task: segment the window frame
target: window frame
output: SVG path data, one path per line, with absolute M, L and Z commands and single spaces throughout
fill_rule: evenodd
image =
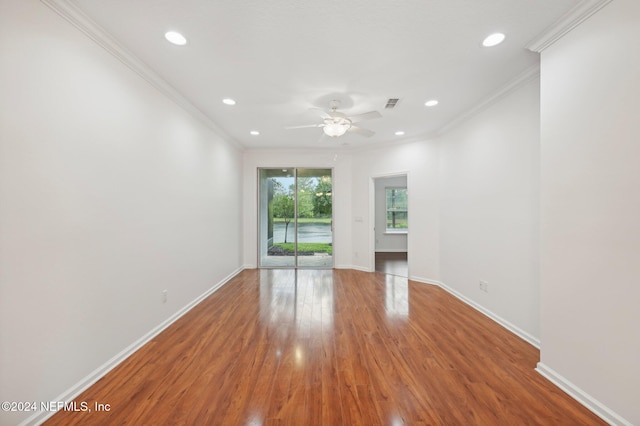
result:
M 407 234 L 409 229 L 408 222 L 408 194 L 406 186 L 389 186 L 384 188 L 385 190 L 385 234 Z M 406 195 L 407 201 L 407 205 L 405 209 L 401 209 L 399 210 L 395 207 L 389 205 L 389 190 L 404 190 Z M 389 213 L 395 213 L 400 212 L 405 214 L 406 218 L 407 226 L 406 228 L 389 228 Z

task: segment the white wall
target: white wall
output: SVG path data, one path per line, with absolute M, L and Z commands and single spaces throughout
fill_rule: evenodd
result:
M 438 259 L 437 244 L 437 150 L 433 144 L 424 142 L 356 152 L 341 149 L 312 151 L 306 150 L 247 150 L 244 155 L 244 222 L 243 229 L 244 263 L 246 267 L 257 267 L 257 167 L 328 167 L 334 169 L 334 260 L 336 268 L 351 268 L 374 271 L 373 258 L 375 247 L 373 232 L 374 213 L 373 208 L 373 177 L 411 172 L 407 179 L 409 187 L 414 183 L 419 190 L 413 195 L 409 193 L 409 204 L 426 220 L 416 223 L 416 231 L 421 237 L 416 239 L 415 268 L 420 277 L 437 278 Z
M 386 200 L 386 188 L 399 187 L 407 187 L 407 178 L 404 176 L 384 177 L 374 179 L 375 189 L 375 252 L 407 252 L 408 247 L 407 242 L 407 233 L 390 233 L 386 232 L 387 221 Z
M 372 227 L 374 214 L 369 202 L 373 195 L 373 178 L 393 175 L 408 174 L 410 231 L 408 236 L 409 276 L 418 281 L 440 283 L 534 343 L 539 339 L 538 213 L 539 191 L 539 81 L 534 77 L 437 139 L 361 151 L 353 155 L 353 239 L 353 263 L 358 269 L 372 270 L 371 259 L 367 254 L 373 250 Z M 480 292 L 478 285 L 479 280 L 489 281 L 489 293 Z
M 542 68 L 541 245 L 542 314 L 541 319 L 542 346 L 541 363 L 633 424 L 640 424 L 640 363 L 640 284 L 640 168 L 637 163 L 640 158 L 640 51 L 636 43 L 640 38 L 640 3 L 636 0 L 615 0 L 542 53 Z
M 257 268 L 257 222 L 257 197 L 258 167 L 292 167 L 329 168 L 333 169 L 332 204 L 333 202 L 334 240 L 333 248 L 334 264 L 336 268 L 351 268 L 351 224 L 350 220 L 351 208 L 351 156 L 339 149 L 334 151 L 322 150 L 248 150 L 244 152 L 243 171 L 243 260 L 246 268 Z
M 52 401 L 241 266 L 241 153 L 187 113 L 39 1 L 2 1 L 0 16 L 0 401 Z M 15 424 L 30 414 L 0 413 L 0 424 Z M 161 290 L 168 289 L 168 303 L 161 303 Z
M 374 178 L 403 174 L 407 176 L 409 216 L 411 230 L 408 236 L 408 256 L 409 274 L 412 279 L 431 282 L 439 279 L 438 196 L 438 144 L 434 141 L 424 141 L 384 147 L 373 148 L 353 153 L 352 165 L 352 212 L 349 219 L 352 224 L 352 239 L 353 243 L 352 260 L 355 268 L 370 271 L 374 271 L 374 257 L 375 243 L 373 230 L 375 217 L 374 208 Z
M 538 210 L 539 192 L 539 80 L 534 78 L 478 113 L 439 139 L 440 149 L 440 280 L 447 286 L 528 334 L 527 339 L 535 343 L 539 338 L 539 258 L 538 254 L 539 226 Z M 488 281 L 488 292 L 480 291 L 479 280 Z
M 441 283 L 535 338 L 542 337 L 542 363 L 634 423 L 640 423 L 636 390 L 640 375 L 636 361 L 640 348 L 637 278 L 640 274 L 640 214 L 638 158 L 640 57 L 634 43 L 639 37 L 640 4 L 631 0 L 617 0 L 543 53 L 542 72 L 541 303 L 538 294 L 538 84 L 532 80 L 436 140 L 350 151 L 247 151 L 244 156 L 39 2 L 12 0 L 0 4 L 0 400 L 52 400 L 239 267 L 257 265 L 257 167 L 330 167 L 334 169 L 335 266 L 373 270 L 374 177 L 407 174 L 411 227 L 408 243 L 410 276 L 415 280 Z M 0 423 L 13 424 L 25 417 L 0 412 Z M 479 292 L 479 279 L 489 281 L 489 293 Z M 169 289 L 169 303 L 160 303 L 162 289 Z

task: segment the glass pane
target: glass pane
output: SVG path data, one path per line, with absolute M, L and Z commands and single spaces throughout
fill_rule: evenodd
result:
M 408 223 L 407 204 L 408 197 L 406 188 L 386 188 L 386 199 L 387 221 L 386 227 L 388 230 L 399 229 L 404 230 L 408 229 Z
M 391 211 L 387 211 L 387 229 L 402 229 L 400 230 L 408 229 L 408 217 L 407 212 Z
M 386 188 L 387 208 L 389 210 L 407 210 L 407 192 L 406 188 Z
M 332 249 L 332 202 L 333 198 L 332 179 L 332 169 L 297 169 L 297 213 L 298 225 L 297 229 L 298 255 L 298 266 L 307 267 L 333 267 Z
M 294 169 L 261 169 L 259 173 L 259 262 L 261 267 L 291 267 L 295 266 L 295 205 L 294 200 L 295 192 Z

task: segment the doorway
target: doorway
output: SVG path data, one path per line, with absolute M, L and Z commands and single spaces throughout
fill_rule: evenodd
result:
M 259 267 L 264 268 L 333 268 L 333 204 L 332 169 L 312 168 L 291 168 L 259 168 L 259 176 L 258 249 Z
M 375 240 L 374 261 L 375 271 L 404 277 L 408 277 L 408 238 L 409 228 L 408 205 L 407 175 L 395 175 L 374 178 L 374 236 Z

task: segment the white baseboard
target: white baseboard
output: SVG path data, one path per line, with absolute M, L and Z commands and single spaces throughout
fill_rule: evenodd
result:
M 553 383 L 570 396 L 598 416 L 611 425 L 620 426 L 632 426 L 632 424 L 586 393 L 572 383 L 539 361 L 535 370 Z M 540 340 L 488 310 L 440 281 L 413 276 L 410 279 L 424 284 L 437 285 L 460 300 L 487 316 L 505 328 L 539 349 L 540 347 Z
M 164 321 L 92 372 L 70 388 L 51 401 L 58 401 L 71 402 L 83 392 L 103 377 L 109 372 L 146 344 L 214 292 L 220 288 L 230 280 L 245 269 L 244 266 L 237 269 Z M 55 410 L 51 412 L 37 412 L 19 424 L 19 426 L 24 426 L 39 425 L 55 414 Z
M 353 265 L 334 265 L 334 269 L 350 269 L 359 271 L 364 272 L 372 272 L 371 270 L 365 267 Z
M 443 285 L 439 281 L 427 278 L 420 277 L 416 276 L 409 276 L 408 279 L 414 281 L 419 282 L 425 284 L 433 285 L 442 287 L 441 286 Z
M 136 341 L 53 400 L 58 401 L 70 402 L 155 337 L 238 274 L 245 269 L 256 269 L 250 265 L 243 265 L 164 321 Z M 572 383 L 550 368 L 540 362 L 536 366 L 536 371 L 552 382 L 566 393 L 611 425 L 620 426 L 632 426 L 632 424 L 580 389 Z M 410 280 L 426 284 L 438 286 L 473 308 L 485 315 L 529 343 L 538 348 L 540 344 L 539 340 L 451 288 L 439 281 L 415 276 L 410 276 Z M 56 412 L 38 412 L 23 421 L 19 426 L 41 425 Z M 352 265 L 336 265 L 335 269 L 352 269 L 365 272 L 371 272 L 368 268 Z
M 352 269 L 352 266 L 350 265 L 343 265 L 335 264 L 334 267 L 334 269 Z
M 406 249 L 376 249 L 375 252 L 378 253 L 408 253 L 408 250 Z
M 499 316 L 472 300 L 468 298 L 456 290 L 439 281 L 412 276 L 410 279 L 418 282 L 440 286 L 443 289 L 468 305 L 480 312 L 535 347 L 539 349 L 540 347 L 540 340 L 506 320 Z
M 611 410 L 558 373 L 541 362 L 539 362 L 535 370 L 540 374 L 553 383 L 570 396 L 587 408 L 606 422 L 611 425 L 622 426 L 632 426 L 632 424 Z
M 365 272 L 371 273 L 369 272 L 375 272 L 366 267 L 353 265 L 349 268 L 352 269 L 360 271 Z

